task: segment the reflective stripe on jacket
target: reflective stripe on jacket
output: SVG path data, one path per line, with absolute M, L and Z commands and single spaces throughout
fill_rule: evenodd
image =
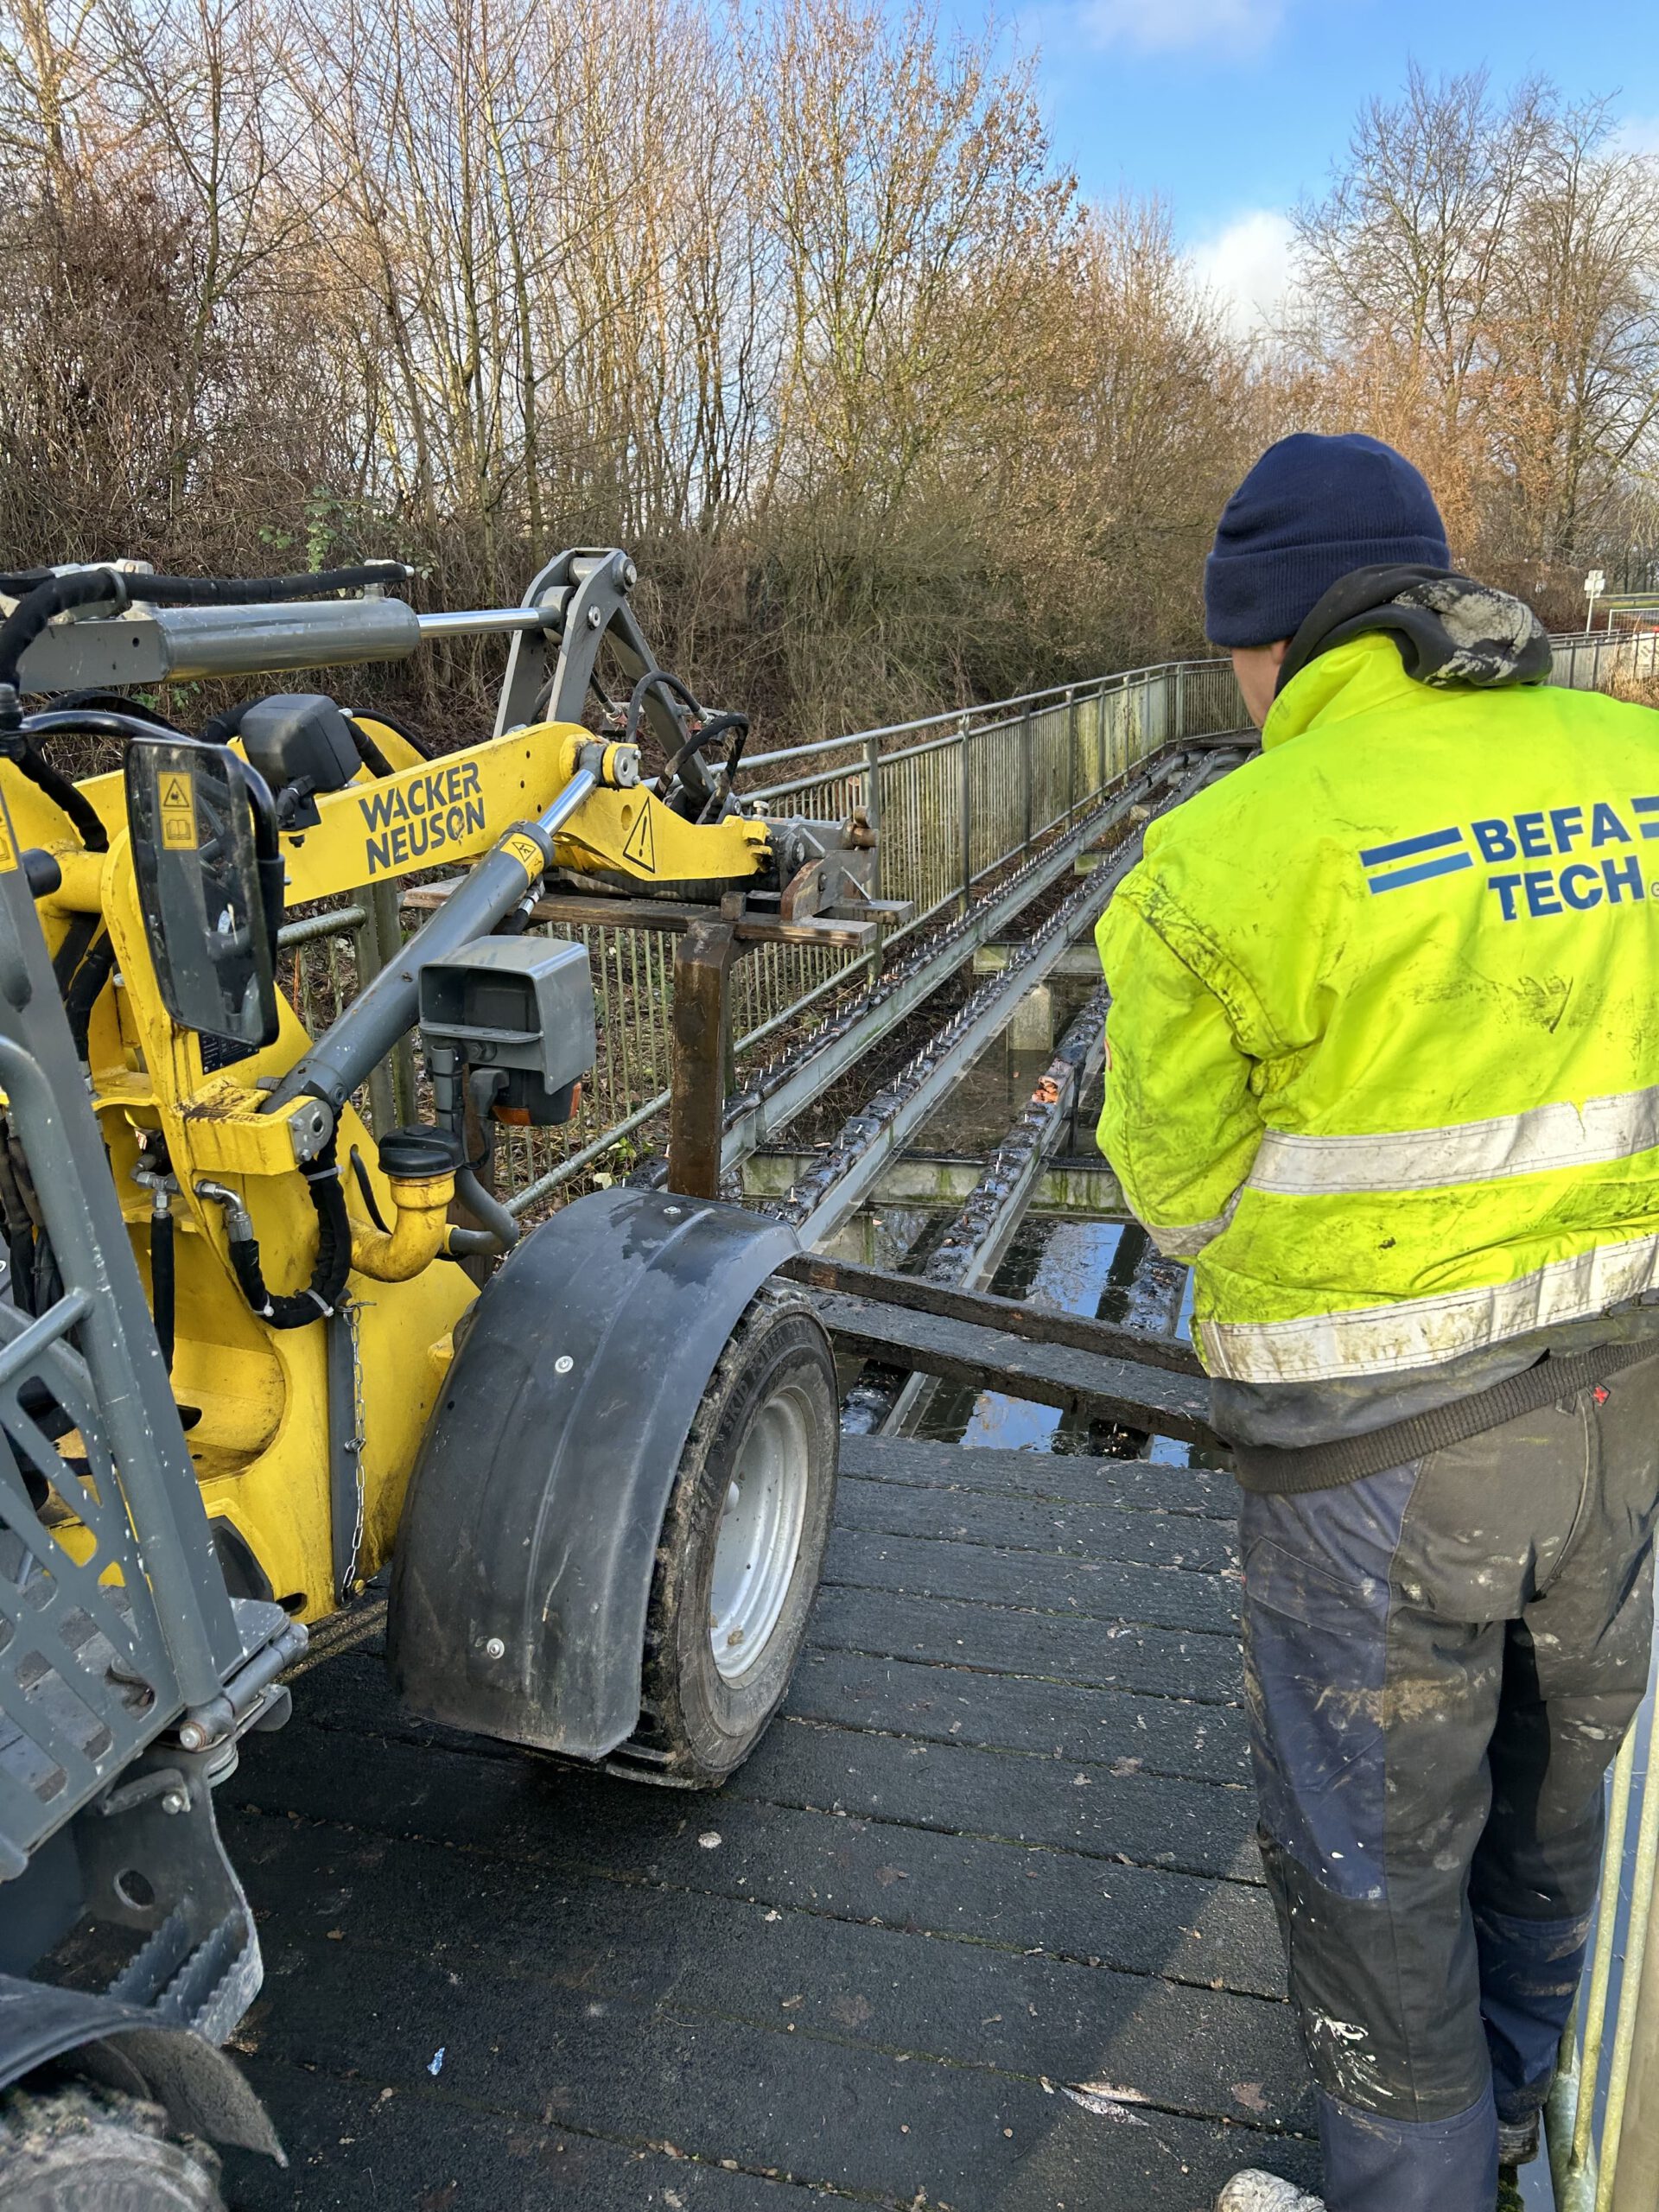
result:
M 1292 679 L 1268 715 L 1261 755 L 1147 830 L 1145 858 L 1119 888 L 1096 933 L 1112 999 L 1102 1147 L 1161 1250 L 1194 1261 L 1196 1333 L 1211 1374 L 1257 1383 L 1418 1370 L 1528 1332 L 1585 1319 L 1659 1285 L 1659 715 L 1599 696 L 1548 688 L 1438 689 L 1409 679 L 1389 639 L 1371 634 L 1332 647 Z

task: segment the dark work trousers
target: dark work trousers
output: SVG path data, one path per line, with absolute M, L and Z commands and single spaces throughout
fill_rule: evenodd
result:
M 1643 1696 L 1652 1637 L 1652 1536 L 1659 1492 L 1659 1356 L 1577 1396 L 1418 1462 L 1325 1491 L 1243 1499 L 1246 1670 L 1264 1863 L 1286 1947 L 1290 1986 L 1318 2088 L 1329 2212 L 1491 2212 L 1497 2191 L 1497 2120 L 1521 2123 L 1542 2106 L 1582 1965 L 1599 1877 L 1605 1773 Z

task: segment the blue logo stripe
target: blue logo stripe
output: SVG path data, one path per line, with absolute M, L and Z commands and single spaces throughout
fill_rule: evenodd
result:
M 1468 868 L 1473 866 L 1472 857 L 1465 851 L 1370 878 L 1370 888 L 1374 894 L 1439 875 Z
M 1361 851 L 1359 856 L 1362 865 L 1368 868 L 1381 863 L 1389 862 L 1451 844 L 1461 843 L 1465 834 L 1460 828 L 1454 827 L 1382 845 Z M 1651 803 L 1659 809 L 1659 798 Z
M 1631 802 L 1632 809 L 1638 813 L 1649 813 L 1659 811 L 1659 796 L 1634 798 Z

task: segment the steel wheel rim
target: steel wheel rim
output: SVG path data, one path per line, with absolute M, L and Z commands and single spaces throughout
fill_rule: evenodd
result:
M 747 1674 L 762 1658 L 785 1606 L 800 1549 L 809 1489 L 810 1415 L 804 1393 L 797 1386 L 785 1385 L 757 1410 L 742 1439 L 716 1536 L 709 1604 L 711 1643 L 717 1672 L 730 1683 Z

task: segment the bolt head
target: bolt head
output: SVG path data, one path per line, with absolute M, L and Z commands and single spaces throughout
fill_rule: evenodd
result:
M 575 1363 L 572 1357 L 569 1355 L 562 1355 L 554 1362 L 554 1371 L 560 1376 L 568 1374 L 572 1371 Z
M 603 619 L 600 609 L 596 607 L 589 607 L 586 618 L 588 627 L 596 630 L 601 627 Z
M 499 1637 L 492 1637 L 486 1642 L 485 1651 L 486 1657 L 493 1661 L 498 1661 L 505 1656 L 505 1648 L 504 1641 Z
M 169 1815 L 181 1815 L 188 1809 L 188 1798 L 187 1794 L 181 1790 L 168 1790 L 161 1798 L 161 1808 L 163 1813 Z

